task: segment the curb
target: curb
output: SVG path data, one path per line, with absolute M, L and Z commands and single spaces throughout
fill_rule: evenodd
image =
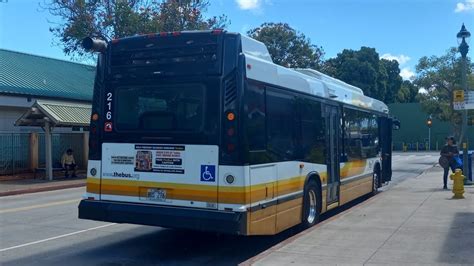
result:
M 82 187 L 86 185 L 85 181 L 82 183 L 67 184 L 51 186 L 38 187 L 34 187 L 26 189 L 16 190 L 1 192 L 0 193 L 0 197 L 9 196 L 15 195 L 26 194 L 41 192 L 58 190 L 72 188 Z

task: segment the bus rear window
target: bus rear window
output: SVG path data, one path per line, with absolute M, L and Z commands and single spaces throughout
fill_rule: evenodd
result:
M 174 131 L 197 132 L 202 130 L 204 122 L 205 86 L 195 84 L 193 85 L 184 85 L 141 87 L 121 87 L 116 90 L 116 113 L 115 122 L 118 131 Z
M 210 33 L 191 33 L 170 37 L 164 37 L 156 36 L 151 38 L 147 37 L 134 37 L 122 39 L 111 45 L 110 72 L 110 78 L 113 80 L 133 80 L 154 79 L 163 77 L 176 76 L 215 75 L 221 74 L 222 64 L 222 35 L 213 35 Z

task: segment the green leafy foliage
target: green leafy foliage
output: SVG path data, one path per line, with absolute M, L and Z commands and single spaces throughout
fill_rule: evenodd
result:
M 261 26 L 250 30 L 247 33 L 250 37 L 260 41 L 266 45 L 274 63 L 285 67 L 294 68 L 306 68 L 319 69 L 322 65 L 322 61 L 324 54 L 322 47 L 314 45 L 304 34 L 295 30 L 286 23 L 263 23 Z
M 209 6 L 209 1 L 203 0 L 169 0 L 159 1 L 137 0 L 53 0 L 43 5 L 51 14 L 58 17 L 61 23 L 51 25 L 50 30 L 62 46 L 65 54 L 73 56 L 83 56 L 85 52 L 81 46 L 82 39 L 89 36 L 107 40 L 138 34 L 165 31 L 200 30 L 226 27 L 228 23 L 227 17 L 223 15 L 207 17 L 203 15 Z
M 417 77 L 414 81 L 415 85 L 424 91 L 418 97 L 424 111 L 442 121 L 451 122 L 455 134 L 459 136 L 461 125 L 461 112 L 453 111 L 453 91 L 456 89 L 461 89 L 461 61 L 456 48 L 453 47 L 446 52 L 446 54 L 439 56 L 424 57 L 420 58 L 416 67 Z M 468 75 L 470 75 L 469 82 L 474 80 L 472 73 L 474 66 L 470 61 L 467 68 Z M 472 87 L 474 82 L 469 85 Z
M 396 98 L 396 102 L 403 103 L 411 103 L 419 101 L 417 96 L 419 90 L 417 86 L 410 81 L 408 80 L 404 80 L 401 85 L 401 87 L 397 93 Z
M 360 88 L 363 90 L 365 95 L 378 99 L 387 103 L 396 102 L 398 93 L 401 87 L 402 81 L 399 66 L 397 61 L 393 60 L 380 59 L 378 54 L 374 48 L 364 47 L 359 50 L 351 50 L 345 49 L 334 58 L 327 60 L 324 67 L 324 72 L 345 82 Z
M 382 69 L 378 71 L 383 74 L 379 76 L 379 86 L 385 87 L 386 92 L 384 102 L 391 103 L 398 102 L 398 97 L 397 99 L 398 94 L 402 87 L 403 81 L 402 77 L 400 75 L 400 71 L 399 64 L 396 60 L 392 60 L 380 59 L 380 65 Z

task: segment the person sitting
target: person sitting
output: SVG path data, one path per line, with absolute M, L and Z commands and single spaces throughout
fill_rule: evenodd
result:
M 69 176 L 69 171 L 72 171 L 72 177 L 76 177 L 76 168 L 77 166 L 74 158 L 73 151 L 72 149 L 68 149 L 63 155 L 61 161 L 63 169 L 65 169 L 65 177 L 68 178 Z

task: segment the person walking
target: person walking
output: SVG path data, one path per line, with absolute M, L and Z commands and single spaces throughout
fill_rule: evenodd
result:
M 443 179 L 444 184 L 443 189 L 448 189 L 447 186 L 447 180 L 449 172 L 449 168 L 454 174 L 457 163 L 454 157 L 459 155 L 459 152 L 457 146 L 455 145 L 455 141 L 454 137 L 451 136 L 446 138 L 447 141 L 446 144 L 441 150 L 440 154 L 441 156 L 439 160 L 440 165 L 444 168 L 444 172 Z

